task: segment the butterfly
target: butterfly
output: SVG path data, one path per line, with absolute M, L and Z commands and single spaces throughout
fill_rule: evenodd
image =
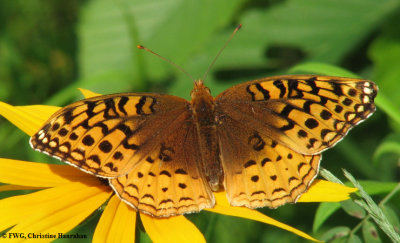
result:
M 139 211 L 157 217 L 166 217 L 199 211 L 205 208 L 212 208 L 215 204 L 214 191 L 225 190 L 227 198 L 232 206 L 243 206 L 251 208 L 266 207 L 274 208 L 287 203 L 294 203 L 308 188 L 318 173 L 322 151 L 333 146 L 343 138 L 351 128 L 371 115 L 375 110 L 374 99 L 377 94 L 377 86 L 369 80 L 313 75 L 291 75 L 270 77 L 243 83 L 232 87 L 214 98 L 201 80 L 195 81 L 190 101 L 171 95 L 148 93 L 123 93 L 93 97 L 73 103 L 56 112 L 29 141 L 34 149 L 48 154 L 95 176 L 108 179 L 110 186 L 123 201 Z

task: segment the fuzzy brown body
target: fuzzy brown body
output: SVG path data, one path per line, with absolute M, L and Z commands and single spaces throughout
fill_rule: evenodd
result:
M 217 129 L 215 115 L 215 99 L 211 96 L 210 91 L 206 86 L 204 86 L 202 81 L 196 81 L 194 89 L 191 94 L 192 98 L 191 103 L 193 114 L 194 123 L 196 124 L 196 128 L 199 141 L 199 147 L 201 155 L 201 168 L 204 168 L 204 173 L 212 190 L 217 191 L 222 183 L 223 176 L 223 172 L 220 161 L 219 154 L 219 146 L 217 136 Z

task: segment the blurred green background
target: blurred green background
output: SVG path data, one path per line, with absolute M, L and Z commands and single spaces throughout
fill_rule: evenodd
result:
M 360 77 L 375 81 L 380 88 L 377 100 L 378 111 L 369 119 L 350 132 L 348 136 L 334 148 L 324 152 L 322 166 L 344 181 L 341 168 L 349 170 L 373 197 L 377 203 L 387 196 L 399 181 L 400 123 L 400 0 L 167 0 L 77 0 L 63 1 L 41 0 L 0 0 L 0 100 L 15 105 L 47 104 L 63 106 L 82 97 L 76 88 L 85 88 L 103 94 L 122 92 L 162 92 L 188 98 L 194 82 L 171 65 L 152 55 L 135 47 L 140 43 L 179 65 L 196 78 L 201 78 L 218 51 L 238 24 L 244 25 L 225 49 L 205 81 L 214 95 L 240 82 L 275 75 L 305 73 Z M 341 204 L 334 210 L 326 210 L 332 206 L 314 203 L 287 205 L 275 210 L 260 209 L 264 213 L 321 239 L 332 239 L 336 242 L 354 241 L 385 242 L 390 239 L 369 219 L 365 219 L 366 213 L 349 202 Z M 252 221 L 203 212 L 187 216 L 198 226 L 209 242 L 307 242 L 297 236 L 279 229 Z M 28 137 L 4 119 L 0 117 L 0 157 L 34 161 L 54 161 L 29 149 Z M 399 232 L 400 195 L 395 193 L 381 206 L 395 229 Z M 91 235 L 98 219 L 97 213 L 74 231 Z M 138 240 L 145 243 L 150 239 L 140 230 Z

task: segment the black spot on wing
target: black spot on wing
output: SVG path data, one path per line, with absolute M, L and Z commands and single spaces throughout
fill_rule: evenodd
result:
M 256 162 L 254 160 L 250 160 L 244 164 L 244 168 L 247 168 L 253 165 L 256 165 Z
M 318 121 L 313 118 L 308 118 L 305 122 L 306 127 L 310 129 L 314 129 L 314 128 L 318 127 L 319 124 Z
M 284 97 L 286 93 L 286 89 L 284 85 L 281 80 L 275 80 L 273 83 L 275 87 L 279 89 L 280 90 L 280 94 L 279 97 L 282 98 Z
M 336 113 L 341 113 L 343 111 L 343 107 L 339 105 L 336 105 L 335 110 Z
M 266 143 L 265 142 L 260 136 L 258 133 L 254 133 L 253 135 L 248 138 L 248 144 L 250 144 L 253 148 L 253 149 L 257 151 L 261 151 L 264 147 Z
M 298 136 L 301 137 L 307 137 L 307 132 L 303 130 L 299 130 L 298 132 Z
M 350 106 L 353 102 L 351 99 L 347 98 L 345 98 L 342 102 L 342 104 L 346 106 Z
M 326 110 L 323 110 L 320 114 L 321 118 L 325 120 L 328 120 L 332 117 L 332 113 Z
M 254 182 L 258 182 L 259 178 L 259 176 L 255 175 L 251 177 L 251 180 Z
M 143 195 L 141 199 L 150 198 L 153 200 L 154 200 L 154 197 L 150 194 L 147 194 Z
M 256 191 L 252 193 L 251 196 L 258 195 L 258 194 L 262 194 L 266 195 L 266 192 L 262 191 Z
M 142 115 L 140 114 L 144 114 L 143 109 L 144 104 L 145 104 L 147 96 L 146 98 L 146 96 L 142 96 L 139 100 L 139 102 L 135 105 L 136 109 L 136 113 Z
M 180 169 L 175 170 L 175 174 L 181 174 L 185 175 L 188 174 L 184 169 L 180 168 Z
M 69 131 L 67 129 L 63 128 L 61 128 L 58 132 L 59 135 L 62 136 L 66 136 L 67 135 Z
M 266 100 L 270 99 L 270 95 L 268 90 L 264 89 L 259 83 L 256 83 L 255 86 L 257 89 L 258 90 L 263 94 L 264 98 L 264 100 Z
M 109 141 L 105 140 L 103 141 L 99 144 L 99 148 L 102 152 L 107 153 L 111 151 L 112 149 L 112 145 Z
M 160 175 L 165 175 L 169 177 L 171 177 L 171 175 L 168 171 L 164 170 L 160 172 Z
M 118 103 L 118 109 L 123 113 L 126 115 L 127 115 L 127 113 L 124 106 L 126 105 L 126 104 L 129 100 L 129 98 L 125 96 L 121 96 L 123 97 L 120 97 L 120 99 Z
M 117 151 L 116 151 L 113 156 L 114 159 L 118 160 L 122 160 L 123 158 L 123 154 L 121 152 Z
M 82 143 L 87 146 L 89 146 L 93 145 L 94 141 L 93 137 L 91 135 L 87 135 L 82 139 Z
M 146 159 L 146 161 L 150 163 L 151 165 L 154 161 L 154 159 L 152 159 L 149 155 Z
M 109 98 L 104 100 L 104 103 L 106 107 L 104 111 L 104 118 L 106 119 L 110 119 L 119 117 L 119 116 L 116 110 L 115 102 L 113 98 Z
M 261 165 L 264 166 L 266 163 L 271 162 L 271 159 L 267 158 L 265 158 L 261 161 Z
M 277 188 L 273 190 L 272 193 L 272 194 L 281 192 L 282 191 L 287 192 L 282 188 Z
M 90 160 L 91 160 L 97 164 L 100 165 L 101 162 L 100 161 L 99 157 L 96 155 L 92 155 L 87 159 Z
M 286 120 L 288 121 L 288 124 L 283 126 L 278 129 L 283 132 L 289 130 L 293 129 L 295 126 L 294 122 L 290 120 Z
M 294 107 L 290 105 L 286 105 L 282 110 L 280 113 L 281 116 L 288 118 L 290 113 L 294 108 Z
M 165 199 L 165 200 L 160 201 L 159 206 L 162 204 L 169 203 L 173 203 L 173 200 L 169 199 Z
M 72 114 L 73 114 L 73 109 L 69 109 L 69 110 L 65 112 L 63 117 L 64 119 L 65 124 L 70 124 L 74 118 Z
M 56 123 L 51 127 L 52 131 L 56 131 L 60 126 L 60 124 L 58 123 Z M 44 129 L 43 128 L 43 130 L 44 130 Z

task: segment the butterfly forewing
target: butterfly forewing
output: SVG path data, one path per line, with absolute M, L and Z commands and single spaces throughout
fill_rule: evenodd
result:
M 41 151 L 67 162 L 87 172 L 104 177 L 114 177 L 126 174 L 139 162 L 146 156 L 147 152 L 157 145 L 157 138 L 167 135 L 168 131 L 168 125 L 173 122 L 175 118 L 187 110 L 187 101 L 177 97 L 164 95 L 119 94 L 115 95 L 99 96 L 74 103 L 62 109 L 52 116 L 40 130 L 31 139 L 31 144 L 34 149 Z M 160 119 L 165 122 L 160 123 Z
M 300 153 L 307 154 L 313 154 L 318 153 L 332 146 L 343 138 L 352 127 L 372 114 L 375 109 L 373 101 L 378 90 L 374 83 L 366 80 L 323 76 L 296 75 L 294 76 L 277 76 L 249 82 L 232 87 L 216 97 L 217 109 L 221 116 L 227 116 L 252 128 L 264 136 L 272 138 L 279 143 Z

